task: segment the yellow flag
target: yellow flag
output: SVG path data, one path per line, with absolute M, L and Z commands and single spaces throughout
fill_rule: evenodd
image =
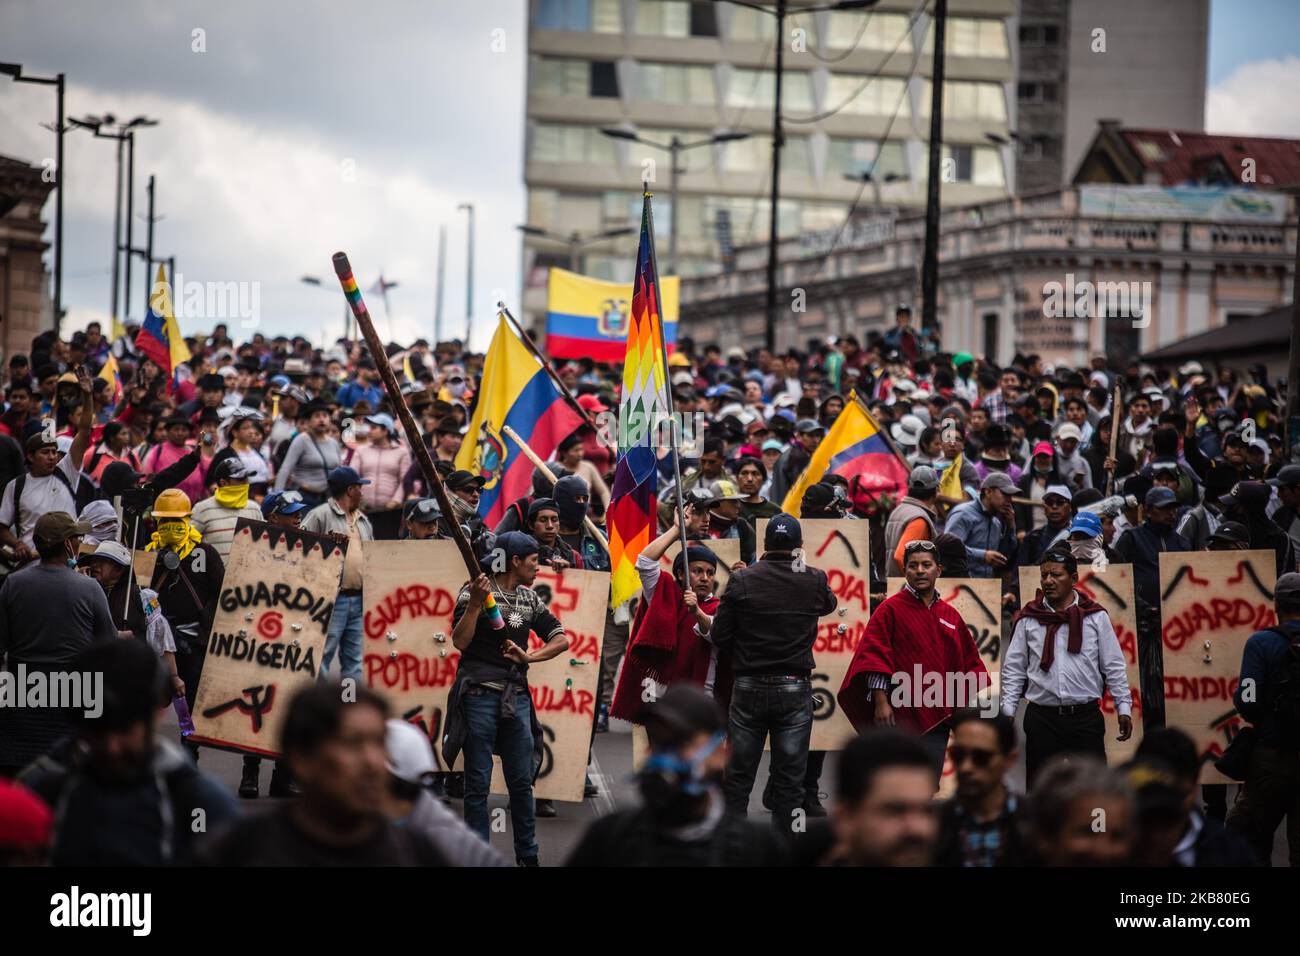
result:
M 947 467 L 943 472 L 940 481 L 938 492 L 939 496 L 958 500 L 965 499 L 965 493 L 961 484 L 960 475 L 963 459 L 963 453 L 959 452 L 957 456 Z

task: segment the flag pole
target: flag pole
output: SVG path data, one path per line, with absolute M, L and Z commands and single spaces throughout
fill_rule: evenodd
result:
M 589 411 L 580 405 L 569 389 L 559 377 L 531 337 L 521 326 L 503 302 L 498 301 L 497 306 L 499 313 L 505 316 L 516 332 L 525 346 L 534 356 L 570 406 L 583 417 L 585 421 L 593 427 L 597 427 Z
M 686 525 L 678 448 L 681 443 L 681 434 L 674 409 L 670 384 L 659 279 L 654 239 L 652 194 L 648 188 L 643 188 L 643 201 L 649 241 L 649 253 L 654 284 L 655 305 L 658 316 L 660 347 L 660 357 L 662 364 L 665 405 L 669 415 L 670 429 L 672 436 L 670 450 L 672 459 L 681 549 L 684 568 L 688 565 L 685 557 L 688 549 Z M 674 217 L 679 210 L 673 209 Z
M 558 480 L 555 475 L 537 453 L 509 425 L 503 425 L 501 431 L 516 443 L 525 456 L 553 485 Z M 584 516 L 584 525 L 591 534 L 608 552 L 609 548 L 608 540 L 589 516 Z

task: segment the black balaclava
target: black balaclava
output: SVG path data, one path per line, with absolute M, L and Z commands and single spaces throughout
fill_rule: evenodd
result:
M 585 480 L 576 475 L 569 475 L 557 480 L 553 493 L 562 527 L 575 531 L 581 531 L 588 509 L 588 503 L 578 503 L 574 498 L 579 495 L 589 496 L 589 488 Z

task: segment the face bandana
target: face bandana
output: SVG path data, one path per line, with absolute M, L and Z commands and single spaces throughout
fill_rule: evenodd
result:
M 1091 564 L 1102 551 L 1101 535 L 1097 537 L 1080 540 L 1071 540 L 1069 544 L 1071 552 L 1080 563 L 1087 562 Z
M 159 528 L 151 537 L 151 541 L 145 550 L 172 550 L 183 560 L 202 539 L 201 533 L 190 525 L 189 520 L 170 520 L 159 523 Z
M 215 496 L 219 504 L 228 509 L 237 510 L 243 509 L 248 504 L 249 496 L 249 484 L 245 484 L 219 487 L 215 490 Z

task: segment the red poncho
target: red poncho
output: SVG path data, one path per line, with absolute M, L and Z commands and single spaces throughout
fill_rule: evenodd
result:
M 895 707 L 895 720 L 900 727 L 924 734 L 950 718 L 956 704 L 975 707 L 975 701 L 954 701 L 948 691 L 948 675 L 974 674 L 980 690 L 987 686 L 987 671 L 968 629 L 954 608 L 937 597 L 929 608 L 905 588 L 885 600 L 871 617 L 836 699 L 859 733 L 874 725 L 874 702 L 866 681 L 869 673 L 905 674 L 912 685 L 910 697 L 915 706 Z M 923 688 L 936 679 L 930 674 L 937 674 L 945 691 L 938 706 L 923 703 Z M 917 664 L 924 684 L 916 688 Z
M 661 572 L 650 600 L 642 605 L 635 619 L 610 710 L 610 715 L 624 720 L 635 720 L 645 703 L 643 696 L 645 678 L 652 678 L 659 684 L 670 686 L 680 683 L 691 683 L 703 688 L 707 679 L 712 647 L 709 642 L 695 633 L 696 619 L 692 611 L 684 605 L 681 587 L 672 575 Z M 714 615 L 719 603 L 717 597 L 699 600 L 699 607 L 705 614 Z M 718 691 L 723 684 L 721 659 L 715 675 L 714 697 L 720 701 L 726 700 Z

